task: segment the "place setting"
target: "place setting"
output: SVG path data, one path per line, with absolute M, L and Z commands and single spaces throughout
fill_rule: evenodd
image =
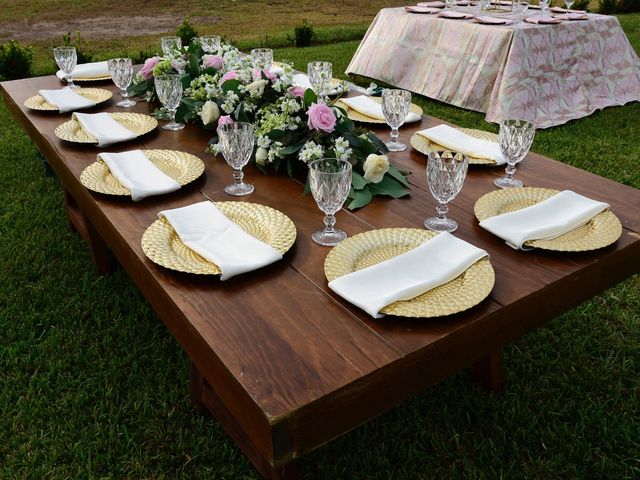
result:
M 373 97 L 366 95 L 362 95 L 341 98 L 336 102 L 336 106 L 343 108 L 347 113 L 349 119 L 362 123 L 383 124 L 388 123 L 389 120 L 385 114 L 385 110 L 394 117 L 392 121 L 394 124 L 402 121 L 398 127 L 405 123 L 416 122 L 421 120 L 423 112 L 422 108 L 415 104 L 411 103 L 411 93 L 405 90 L 391 89 L 384 89 L 381 97 Z M 400 112 L 405 112 L 404 115 L 399 115 Z
M 59 139 L 73 143 L 94 144 L 99 147 L 103 147 L 121 142 L 129 141 L 153 131 L 157 127 L 158 123 L 156 119 L 148 115 L 137 113 L 114 112 L 108 113 L 104 112 L 93 114 L 74 112 L 70 120 L 56 127 L 54 133 Z
M 91 108 L 97 105 L 105 102 L 112 98 L 113 95 L 111 91 L 105 89 L 91 88 L 85 88 L 69 89 L 65 87 L 61 89 L 43 89 L 38 91 L 38 95 L 33 96 L 29 98 L 24 102 L 24 106 L 32 110 L 47 112 L 67 113 L 72 111 Z

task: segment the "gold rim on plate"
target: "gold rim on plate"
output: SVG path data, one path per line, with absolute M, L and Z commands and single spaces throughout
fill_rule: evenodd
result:
M 384 120 L 379 120 L 365 115 L 353 109 L 346 104 L 341 101 L 342 100 L 337 100 L 335 105 L 344 109 L 347 113 L 348 118 L 355 121 L 366 123 L 384 124 L 387 122 Z M 421 116 L 423 113 L 423 109 L 419 106 L 412 103 L 410 107 L 410 111 L 417 114 Z M 381 98 L 371 97 L 375 102 L 381 103 Z
M 109 114 L 112 118 L 139 136 L 143 135 L 151 131 L 157 127 L 158 123 L 156 119 L 148 115 L 137 113 L 114 112 Z M 63 140 L 76 143 L 90 143 L 97 144 L 98 140 L 91 136 L 84 131 L 77 120 L 73 119 L 57 126 L 54 133 L 57 137 Z
M 204 171 L 204 162 L 196 156 L 183 152 L 171 150 L 142 150 L 146 157 L 165 174 L 183 186 L 197 179 Z M 130 196 L 131 192 L 114 177 L 106 164 L 103 160 L 99 159 L 85 168 L 81 174 L 80 181 L 87 189 L 103 194 L 125 196 Z
M 245 202 L 215 202 L 216 207 L 232 221 L 236 223 L 249 234 L 273 247 L 277 251 L 283 254 L 289 250 L 296 240 L 296 228 L 290 218 L 280 211 L 264 205 Z M 171 225 L 164 217 L 157 220 L 147 228 L 143 235 L 141 243 L 143 251 L 150 260 L 159 265 L 174 270 L 193 274 L 216 275 L 222 274 L 219 267 L 205 259 L 185 245 L 181 240 Z
M 410 138 L 410 143 L 413 148 L 426 155 L 434 151 L 451 150 L 432 141 L 421 135 L 415 134 Z M 476 139 L 482 140 L 495 143 L 499 143 L 499 137 L 497 134 L 480 130 L 455 127 L 460 131 Z M 495 161 L 491 159 L 485 159 L 472 157 L 468 157 L 469 164 L 480 165 L 496 165 Z
M 426 292 L 410 300 L 395 302 L 383 308 L 380 313 L 405 317 L 417 317 L 430 318 L 454 314 L 468 309 L 478 304 L 490 294 L 495 281 L 495 273 L 487 256 L 474 264 L 454 280 Z M 349 273 L 374 265 L 402 254 L 418 246 L 438 234 L 426 230 L 410 228 L 390 228 L 368 231 L 346 239 L 333 248 L 326 257 L 324 266 L 325 276 L 329 282 Z
M 526 246 L 555 251 L 574 252 L 588 251 L 606 247 L 619 239 L 622 233 L 622 226 L 616 215 L 609 209 L 597 215 L 587 223 L 571 231 L 552 239 L 533 240 L 525 242 Z M 559 190 L 533 187 L 523 187 L 499 190 L 488 193 L 479 198 L 474 206 L 474 212 L 479 221 L 498 215 L 515 211 L 529 207 L 549 198 L 560 192 Z
M 102 103 L 108 100 L 112 97 L 113 93 L 108 90 L 93 88 L 80 88 L 75 90 L 76 93 L 96 103 L 97 104 Z M 59 111 L 58 107 L 49 103 L 40 95 L 36 95 L 31 97 L 24 102 L 24 106 L 32 110 L 49 111 Z

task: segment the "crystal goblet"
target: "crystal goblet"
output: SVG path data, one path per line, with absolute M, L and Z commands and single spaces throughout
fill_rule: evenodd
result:
M 161 75 L 154 78 L 155 89 L 159 100 L 168 111 L 170 115 L 170 123 L 164 125 L 162 128 L 168 130 L 178 130 L 184 128 L 185 124 L 176 122 L 175 119 L 176 112 L 181 100 L 183 90 L 182 79 L 180 75 L 172 74 Z
M 271 69 L 273 62 L 273 50 L 266 48 L 251 49 L 252 66 L 256 69 L 269 71 Z
M 564 0 L 565 5 L 567 10 L 570 10 L 572 5 L 573 5 L 574 1 L 575 0 Z
M 67 82 L 67 88 L 72 89 L 80 88 L 73 83 L 73 71 L 77 62 L 77 53 L 75 47 L 68 46 L 54 47 L 54 57 L 58 66 L 63 73 Z
M 313 62 L 309 62 L 307 66 L 307 74 L 311 85 L 314 91 L 321 100 L 326 97 L 330 89 L 332 77 L 332 62 L 316 61 Z
M 199 37 L 201 47 L 206 54 L 212 54 L 217 53 L 220 47 L 220 36 L 203 36 Z
M 456 5 L 456 0 L 445 0 L 445 9 L 452 9 L 452 7 Z
M 230 124 L 226 124 L 218 127 L 217 131 L 221 150 L 227 164 L 233 168 L 234 183 L 225 186 L 224 190 L 228 195 L 239 196 L 248 195 L 254 191 L 254 186 L 243 182 L 244 175 L 242 169 L 248 162 L 253 152 L 255 135 L 253 125 L 245 122 L 237 122 Z
M 501 151 L 507 162 L 506 172 L 506 176 L 500 177 L 494 180 L 494 185 L 500 188 L 517 188 L 523 186 L 523 182 L 514 178 L 516 169 L 515 165 L 523 159 L 529 151 L 535 135 L 535 126 L 530 122 L 522 120 L 505 120 L 501 122 L 499 136 L 499 142 Z
M 399 131 L 399 127 L 403 125 L 409 112 L 411 104 L 411 92 L 403 90 L 385 89 L 382 93 L 382 111 L 387 123 L 391 128 L 391 141 L 386 143 L 387 148 L 391 151 L 403 151 L 407 148 L 405 144 L 398 142 Z
M 347 197 L 351 187 L 352 167 L 349 161 L 333 159 L 320 159 L 309 163 L 309 182 L 311 192 L 319 208 L 325 215 L 324 220 L 325 228 L 312 233 L 312 238 L 315 243 L 325 246 L 333 246 L 348 237 L 344 231 L 334 228 L 336 222 L 335 215 L 341 208 Z
M 164 57 L 170 56 L 172 52 L 178 51 L 182 47 L 181 38 L 176 36 L 166 36 L 161 38 L 161 46 L 163 53 Z
M 542 17 L 549 17 L 549 10 L 550 0 L 539 0 L 539 5 L 541 9 L 542 13 Z
M 129 98 L 129 95 L 127 89 L 133 78 L 133 69 L 132 60 L 129 58 L 116 58 L 108 60 L 108 66 L 113 82 L 121 91 L 122 100 L 115 104 L 116 106 L 128 108 L 136 105 L 137 102 Z
M 448 151 L 435 151 L 428 154 L 427 169 L 427 182 L 431 193 L 438 203 L 436 208 L 437 216 L 428 218 L 424 222 L 424 226 L 428 229 L 434 231 L 441 231 L 452 232 L 456 230 L 458 226 L 457 222 L 447 217 L 448 209 L 448 203 L 456 197 L 463 185 L 466 175 L 468 167 L 468 158 L 464 155 L 460 153 Z
M 529 7 L 529 3 L 526 1 L 519 1 L 515 3 L 514 4 L 514 12 L 520 20 L 521 21 L 523 21 L 525 17 Z

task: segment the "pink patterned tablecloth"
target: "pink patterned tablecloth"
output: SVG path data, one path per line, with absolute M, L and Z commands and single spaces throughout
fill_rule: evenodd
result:
M 589 14 L 588 20 L 564 22 L 553 25 L 539 25 L 521 23 L 505 26 L 479 24 L 469 20 L 454 20 L 409 13 L 403 8 L 382 9 L 369 28 L 346 72 L 361 75 L 464 108 L 486 113 L 486 121 L 497 122 L 507 117 L 530 120 L 542 129 L 589 115 L 598 109 L 640 100 L 640 60 L 614 16 Z

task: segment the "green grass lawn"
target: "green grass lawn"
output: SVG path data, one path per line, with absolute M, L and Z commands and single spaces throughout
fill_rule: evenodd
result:
M 95 275 L 85 244 L 67 229 L 58 179 L 45 176 L 38 152 L 2 104 L 0 108 L 0 290 L 0 479 L 134 478 L 139 479 L 254 479 L 258 475 L 215 420 L 199 418 L 191 409 L 188 398 L 188 359 L 122 270 L 104 278 Z M 631 479 L 640 477 L 640 276 L 635 276 L 504 348 L 506 389 L 502 395 L 489 395 L 477 387 L 466 370 L 301 459 L 303 478 L 334 479 L 473 479 L 522 478 Z M 589 117 L 537 133 L 533 150 L 640 189 L 640 103 L 622 107 L 610 108 Z M 343 72 L 359 42 L 353 41 L 301 50 L 277 49 L 276 58 L 293 60 L 300 68 L 312 59 L 330 60 Z M 423 99 L 419 101 L 428 113 L 468 127 L 488 128 L 481 115 Z M 637 50 L 640 40 L 640 14 L 619 17 Z

